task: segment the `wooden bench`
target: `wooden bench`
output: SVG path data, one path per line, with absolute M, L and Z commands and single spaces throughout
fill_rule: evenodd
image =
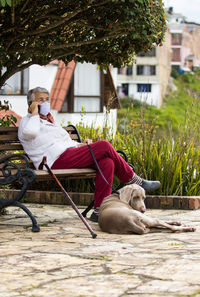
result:
M 27 189 L 29 183 L 33 181 L 34 179 L 39 180 L 47 180 L 52 179 L 51 175 L 45 170 L 35 170 L 33 164 L 26 155 L 21 144 L 18 139 L 18 127 L 0 127 L 0 186 L 5 185 L 12 184 L 18 182 L 21 186 L 21 190 L 15 198 L 9 200 L 5 198 L 0 198 L 0 210 L 6 207 L 11 206 L 17 206 L 25 211 L 32 221 L 32 231 L 37 233 L 40 229 L 35 218 L 27 207 L 20 202 L 24 195 Z M 53 170 L 54 174 L 59 178 L 78 179 L 88 179 L 92 187 L 92 180 L 96 175 L 96 170 L 89 168 L 83 168 L 81 169 L 61 169 Z M 70 135 L 72 139 L 78 142 L 82 142 L 80 136 L 77 130 L 73 125 L 69 125 L 69 126 L 65 128 Z M 84 213 L 85 217 L 87 212 L 92 207 L 92 203 Z

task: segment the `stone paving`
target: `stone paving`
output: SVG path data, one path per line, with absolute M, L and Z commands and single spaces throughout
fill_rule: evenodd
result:
M 175 297 L 185 296 L 196 297 L 200 296 L 200 210 L 191 211 L 183 210 L 148 210 L 146 214 L 166 220 L 178 220 L 196 227 L 196 233 L 180 233 L 158 232 L 141 235 L 119 235 L 107 234 L 100 231 L 97 223 L 89 223 L 98 235 L 97 239 L 92 239 L 90 234 L 73 210 L 68 206 L 29 204 L 29 208 L 36 216 L 41 229 L 40 233 L 32 233 L 29 220 L 21 210 L 12 207 L 7 209 L 7 214 L 0 217 L 0 297 L 89 297 L 114 296 L 112 297 L 139 296 L 145 297 L 152 296 L 161 296 Z

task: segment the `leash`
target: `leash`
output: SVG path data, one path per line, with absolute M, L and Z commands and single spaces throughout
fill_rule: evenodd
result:
M 112 193 L 115 193 L 119 195 L 119 192 L 115 189 L 113 189 L 113 188 L 107 180 L 103 174 L 99 166 L 93 151 L 90 144 L 88 144 L 89 149 L 94 161 L 97 168 L 103 179 L 106 183 L 112 190 Z

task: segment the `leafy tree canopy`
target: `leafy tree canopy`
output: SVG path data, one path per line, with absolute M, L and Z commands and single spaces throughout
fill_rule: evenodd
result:
M 45 65 L 55 59 L 61 59 L 66 63 L 72 60 L 82 62 L 84 61 L 98 64 L 104 66 L 108 64 L 118 67 L 125 64 L 129 64 L 133 59 L 134 54 L 143 51 L 148 51 L 154 46 L 162 43 L 166 27 L 165 15 L 162 0 L 55 0 L 0 0 L 0 68 L 1 72 L 0 81 L 0 87 L 11 76 L 15 73 L 33 64 Z

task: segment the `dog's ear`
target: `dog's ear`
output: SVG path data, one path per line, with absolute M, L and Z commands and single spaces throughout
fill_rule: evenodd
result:
M 137 191 L 138 190 L 133 187 L 131 192 L 130 199 L 128 204 L 132 207 L 133 207 L 134 201 L 134 199 L 138 198 Z
M 119 198 L 121 198 L 119 199 L 127 203 L 128 205 L 131 199 L 132 193 L 133 190 L 131 185 L 128 185 L 124 187 L 119 190 L 120 196 Z

